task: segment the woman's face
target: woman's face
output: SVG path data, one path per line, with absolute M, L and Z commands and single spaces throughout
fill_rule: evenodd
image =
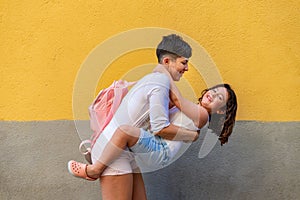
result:
M 224 107 L 226 104 L 228 100 L 228 93 L 226 88 L 224 87 L 218 87 L 207 91 L 203 96 L 201 103 L 202 106 L 207 109 L 209 113 L 214 113 L 223 114 L 225 111 Z
M 188 59 L 183 57 L 179 57 L 174 60 L 170 59 L 169 62 L 169 72 L 171 76 L 174 81 L 179 81 L 183 75 L 185 71 L 188 71 Z

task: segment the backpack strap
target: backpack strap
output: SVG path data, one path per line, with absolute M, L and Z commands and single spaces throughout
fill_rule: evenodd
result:
M 132 126 L 137 127 L 141 127 L 145 122 L 149 122 L 150 119 L 149 118 L 150 110 L 148 109 L 147 111 L 134 122 Z
M 84 147 L 85 149 L 85 151 L 83 150 L 83 146 L 87 144 L 89 144 L 90 147 L 91 141 L 92 140 L 85 140 L 81 142 L 79 146 L 79 152 L 84 155 L 86 155 L 90 153 L 91 152 L 91 148 L 89 147 Z

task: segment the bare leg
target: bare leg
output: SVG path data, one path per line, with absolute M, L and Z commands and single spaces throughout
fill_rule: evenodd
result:
M 94 178 L 98 178 L 99 176 L 109 164 L 113 161 L 123 152 L 126 147 L 130 147 L 134 145 L 137 142 L 140 135 L 140 129 L 135 127 L 125 125 L 118 128 L 112 137 L 110 141 L 106 146 L 103 151 L 103 153 L 96 163 L 87 166 L 87 172 L 88 176 Z
M 145 200 L 147 199 L 146 194 L 145 186 L 144 183 L 143 178 L 141 173 L 134 173 L 133 176 L 133 198 L 131 199 L 136 200 Z
M 106 176 L 101 176 L 100 180 L 102 197 L 103 200 L 132 200 L 133 186 L 133 174 L 124 174 L 126 175 Z

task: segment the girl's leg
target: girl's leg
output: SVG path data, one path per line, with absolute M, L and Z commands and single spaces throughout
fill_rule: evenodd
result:
M 133 179 L 134 174 L 127 174 L 123 175 L 105 176 L 101 176 L 100 181 L 102 197 L 103 200 L 132 200 L 133 188 L 133 183 L 134 177 Z
M 141 173 L 134 173 L 133 176 L 133 194 L 132 199 L 135 200 L 145 200 L 147 199 L 146 195 L 146 191 L 142 175 Z
M 89 177 L 96 178 L 104 171 L 104 169 L 122 153 L 126 147 L 130 147 L 134 145 L 138 141 L 140 134 L 140 129 L 135 127 L 124 125 L 118 128 L 115 132 L 111 139 L 106 146 L 103 151 L 103 153 L 96 163 L 87 166 L 87 173 Z

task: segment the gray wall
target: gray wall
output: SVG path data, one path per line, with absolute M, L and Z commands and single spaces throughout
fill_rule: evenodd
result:
M 172 199 L 170 200 L 217 199 L 297 199 L 300 194 L 300 176 L 299 163 L 300 157 L 299 144 L 300 138 L 299 134 L 300 122 L 263 123 L 259 122 L 238 121 L 229 143 L 222 147 L 216 145 L 209 155 L 201 159 L 197 157 L 203 137 L 193 144 L 182 157 L 168 167 L 155 172 L 144 174 L 148 198 L 153 200 Z M 77 149 L 80 142 L 73 121 L 52 121 L 48 122 L 0 122 L 0 159 L 1 163 L 0 174 L 0 200 L 13 199 L 50 199 L 74 199 L 101 199 L 101 190 L 98 182 L 89 182 L 75 178 L 68 174 L 66 166 L 68 160 L 73 159 L 84 161 L 83 157 L 79 154 Z M 83 130 L 88 127 L 88 122 L 81 122 Z

